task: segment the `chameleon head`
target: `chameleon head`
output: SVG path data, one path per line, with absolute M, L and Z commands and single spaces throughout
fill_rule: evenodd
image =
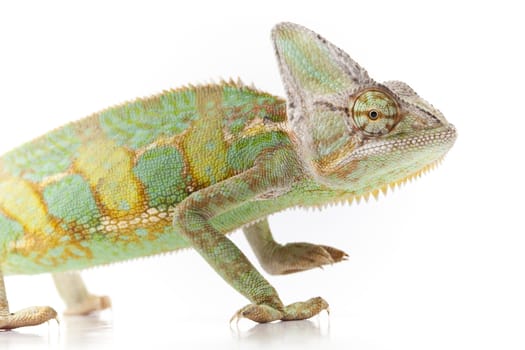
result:
M 441 159 L 454 143 L 456 136 L 455 129 L 438 110 L 421 98 L 405 83 L 393 81 L 380 84 L 371 79 L 365 70 L 361 67 L 344 52 L 317 34 L 301 26 L 289 23 L 280 23 L 274 29 L 272 35 L 281 75 L 288 98 L 288 121 L 296 143 L 307 168 L 316 180 L 332 188 L 351 190 L 355 194 L 362 194 L 401 182 L 428 169 Z

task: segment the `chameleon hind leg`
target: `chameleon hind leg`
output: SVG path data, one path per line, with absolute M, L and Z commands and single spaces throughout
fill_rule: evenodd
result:
M 27 326 L 32 326 L 41 324 L 57 317 L 56 311 L 50 307 L 46 306 L 36 306 L 23 309 L 14 313 L 10 313 L 7 299 L 3 275 L 2 271 L 0 269 L 0 329 L 7 330 Z
M 90 313 L 108 308 L 111 306 L 111 301 L 109 297 L 105 296 L 97 296 L 89 293 L 79 272 L 63 272 L 61 273 L 55 273 L 52 275 L 56 287 L 59 294 L 65 303 L 67 308 L 64 313 L 67 315 L 86 315 Z
M 284 306 L 276 291 L 253 266 L 244 255 L 223 232 L 218 231 L 210 222 L 213 217 L 231 210 L 251 200 L 256 200 L 257 196 L 270 190 L 290 186 L 287 179 L 294 178 L 294 174 L 278 174 L 276 169 L 283 170 L 282 164 L 293 163 L 293 159 L 283 159 L 288 153 L 281 149 L 273 152 L 271 157 L 265 157 L 264 161 L 260 161 L 252 168 L 243 173 L 193 193 L 178 205 L 174 217 L 173 223 L 178 232 L 187 239 L 217 273 L 233 287 L 253 303 L 238 311 L 233 318 L 247 318 L 261 323 L 279 320 L 296 320 L 309 318 L 328 308 L 328 304 L 321 298 L 313 298 L 307 301 Z
M 274 240 L 268 224 L 267 218 L 254 224 L 243 228 L 244 233 L 247 239 L 262 267 L 269 273 L 274 275 L 294 273 L 314 268 L 322 267 L 324 265 L 331 264 L 345 260 L 349 256 L 344 252 L 335 248 L 323 245 L 318 245 L 302 242 L 297 242 L 281 245 Z

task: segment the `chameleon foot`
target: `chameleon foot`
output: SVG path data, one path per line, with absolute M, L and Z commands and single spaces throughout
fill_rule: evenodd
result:
M 38 325 L 48 321 L 52 319 L 57 319 L 57 313 L 53 308 L 45 306 L 38 306 L 34 307 L 30 307 L 4 316 L 0 316 L 0 329 L 8 330 L 21 327 Z
M 64 311 L 64 315 L 86 315 L 98 311 L 106 309 L 111 307 L 111 299 L 107 296 L 102 296 L 88 295 L 88 297 L 81 302 L 77 304 L 73 305 L 68 305 L 67 309 Z
M 320 267 L 345 260 L 349 256 L 344 252 L 335 248 L 323 245 L 318 245 L 304 242 L 290 243 L 283 245 L 278 243 L 274 240 L 267 220 L 266 219 L 243 228 L 244 233 L 249 243 L 262 266 L 268 273 L 276 275 L 294 273 Z
M 258 305 L 254 304 L 248 305 L 237 312 L 229 322 L 238 321 L 243 318 L 246 318 L 259 323 L 265 323 L 280 320 L 285 321 L 298 320 L 302 320 L 310 318 L 318 314 L 323 310 L 328 310 L 328 303 L 323 299 L 319 297 L 315 297 L 304 302 L 297 302 L 284 307 L 285 308 L 281 311 L 267 305 Z
M 349 256 L 344 252 L 335 248 L 323 245 L 317 245 L 309 243 L 297 242 L 299 243 L 289 243 L 279 247 L 272 252 L 272 257 L 265 269 L 274 274 L 286 274 L 298 272 L 320 267 L 345 260 Z
M 60 273 L 56 273 L 52 276 L 58 291 L 65 303 L 67 307 L 64 313 L 66 315 L 84 315 L 111 307 L 111 301 L 109 297 L 93 295 L 88 291 L 82 278 L 79 272 L 64 272 Z

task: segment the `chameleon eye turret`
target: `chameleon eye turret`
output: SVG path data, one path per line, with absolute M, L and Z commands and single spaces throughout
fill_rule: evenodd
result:
M 352 101 L 351 111 L 351 115 L 354 125 L 365 134 L 371 136 L 380 136 L 389 133 L 394 127 L 399 120 L 399 106 L 395 99 L 389 94 L 383 91 L 372 89 L 368 89 L 358 94 L 356 98 Z

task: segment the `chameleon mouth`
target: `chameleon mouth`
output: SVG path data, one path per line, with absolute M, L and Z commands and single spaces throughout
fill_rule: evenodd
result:
M 455 127 L 450 123 L 445 129 L 439 132 L 434 132 L 408 138 L 401 138 L 394 140 L 389 140 L 379 141 L 365 146 L 355 151 L 352 158 L 355 159 L 360 159 L 367 158 L 371 156 L 383 153 L 403 152 L 427 147 L 445 148 L 444 152 L 448 151 L 453 144 L 457 136 Z

